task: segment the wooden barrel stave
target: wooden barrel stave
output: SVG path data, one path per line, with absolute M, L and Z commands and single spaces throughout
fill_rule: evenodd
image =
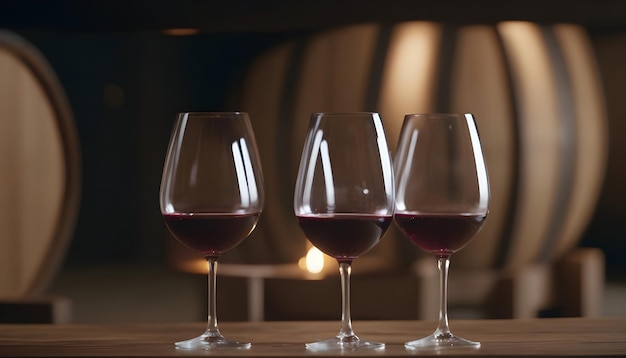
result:
M 510 221 L 511 210 L 510 206 L 515 186 L 517 146 L 516 129 L 514 118 L 514 101 L 511 92 L 507 66 L 501 50 L 500 42 L 495 28 L 491 26 L 469 26 L 458 34 L 455 57 L 462 59 L 453 63 L 451 82 L 449 86 L 451 112 L 467 112 L 475 114 L 481 137 L 490 139 L 483 141 L 483 149 L 488 167 L 492 195 L 490 203 L 490 213 L 483 227 L 471 243 L 454 257 L 454 266 L 476 269 L 495 267 L 501 245 L 501 237 Z

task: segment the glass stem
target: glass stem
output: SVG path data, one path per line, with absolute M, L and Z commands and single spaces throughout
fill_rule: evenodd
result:
M 208 271 L 208 325 L 206 330 L 205 335 L 209 336 L 214 337 L 220 336 L 221 334 L 218 328 L 216 306 L 216 279 L 217 257 L 207 257 Z
M 351 266 L 351 262 L 343 261 L 339 263 L 339 267 L 341 280 L 342 302 L 342 306 L 341 327 L 340 331 L 337 337 L 342 338 L 351 337 L 355 336 L 352 326 L 350 306 L 350 288 Z
M 440 275 L 440 296 L 439 319 L 438 326 L 433 335 L 437 338 L 446 338 L 452 336 L 449 326 L 448 317 L 447 295 L 448 285 L 448 274 L 450 262 L 450 256 L 448 255 L 438 257 L 438 267 Z

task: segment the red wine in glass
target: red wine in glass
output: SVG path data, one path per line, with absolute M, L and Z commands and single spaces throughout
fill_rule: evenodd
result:
M 395 223 L 402 233 L 418 247 L 436 257 L 440 275 L 440 301 L 438 326 L 431 335 L 405 343 L 406 349 L 438 349 L 456 347 L 480 347 L 480 342 L 471 341 L 454 335 L 450 330 L 447 311 L 447 296 L 448 274 L 451 256 L 468 244 L 482 226 L 488 213 L 490 194 L 488 175 L 474 118 L 471 114 L 426 113 L 405 116 L 399 139 L 394 166 L 396 198 Z
M 351 261 L 368 251 L 376 245 L 389 226 L 392 220 L 392 216 L 369 215 L 355 214 L 330 214 L 326 215 L 309 216 L 303 215 L 297 216 L 298 223 L 306 236 L 319 250 L 336 259 L 340 262 L 345 261 Z
M 423 214 L 397 213 L 394 218 L 398 228 L 408 239 L 423 250 L 436 255 L 443 255 L 448 256 L 464 247 L 473 237 L 481 227 L 486 217 L 484 214 Z
M 200 252 L 206 257 L 217 257 L 233 248 L 243 241 L 254 229 L 261 213 L 240 214 L 204 213 L 169 213 L 163 215 L 167 227 L 171 233 L 179 242 L 192 249 Z
M 223 336 L 218 328 L 216 302 L 216 271 L 218 259 L 243 241 L 255 228 L 264 204 L 264 192 L 261 165 L 251 124 L 247 112 L 185 112 L 178 115 L 171 135 L 164 165 L 159 198 L 161 213 L 168 229 L 174 238 L 184 245 L 203 254 L 207 260 L 208 282 L 208 307 L 207 328 L 200 336 L 175 343 L 176 348 L 192 350 L 237 349 L 250 349 L 251 343 L 230 340 Z
M 323 252 L 335 258 L 339 263 L 342 297 L 341 327 L 338 334 L 331 338 L 305 344 L 306 348 L 315 351 L 351 351 L 359 349 L 384 349 L 384 343 L 367 341 L 358 337 L 353 330 L 350 312 L 350 278 L 352 261 L 364 254 L 377 244 L 391 223 L 394 210 L 394 199 L 392 162 L 380 116 L 373 112 L 355 112 L 351 113 L 314 113 L 311 117 L 298 172 L 294 194 L 294 213 L 303 232 L 310 242 Z

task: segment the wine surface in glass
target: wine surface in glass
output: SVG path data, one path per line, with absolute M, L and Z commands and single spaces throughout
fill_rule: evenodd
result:
M 449 255 L 463 248 L 473 237 L 481 227 L 486 217 L 485 214 L 426 214 L 404 213 L 397 213 L 394 217 L 396 224 L 403 234 L 412 242 L 423 250 L 427 252 L 439 255 Z
M 176 239 L 188 247 L 197 251 L 201 252 L 206 256 L 211 256 L 216 257 L 225 252 L 235 247 L 241 242 L 252 232 L 256 225 L 261 213 L 238 214 L 218 213 L 169 213 L 163 215 L 168 229 Z
M 373 248 L 379 241 L 389 226 L 392 220 L 392 216 L 367 215 L 359 214 L 327 214 L 325 215 L 298 215 L 297 220 L 302 230 L 306 236 L 318 249 L 336 259 L 340 262 L 345 261 L 351 261 Z

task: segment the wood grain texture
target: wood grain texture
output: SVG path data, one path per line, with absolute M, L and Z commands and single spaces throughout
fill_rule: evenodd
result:
M 222 324 L 221 330 L 228 338 L 251 341 L 253 345 L 250 350 L 221 350 L 217 352 L 192 352 L 176 350 L 172 342 L 196 336 L 204 330 L 204 323 L 176 324 L 76 325 L 0 325 L 0 357 L 50 357 L 54 356 L 77 357 L 116 357 L 127 356 L 144 357 L 201 356 L 258 357 L 343 356 L 347 355 L 396 357 L 411 356 L 496 356 L 535 357 L 562 356 L 597 357 L 626 355 L 626 319 L 610 319 L 561 318 L 555 319 L 505 320 L 468 320 L 452 321 L 451 326 L 457 335 L 482 342 L 481 348 L 474 350 L 457 349 L 446 351 L 406 351 L 403 342 L 431 333 L 435 325 L 434 321 L 358 321 L 354 323 L 355 330 L 362 338 L 380 341 L 387 343 L 385 350 L 380 352 L 364 351 L 333 354 L 307 352 L 304 347 L 304 343 L 331 336 L 337 332 L 340 323 L 334 321 L 316 322 L 228 322 Z

